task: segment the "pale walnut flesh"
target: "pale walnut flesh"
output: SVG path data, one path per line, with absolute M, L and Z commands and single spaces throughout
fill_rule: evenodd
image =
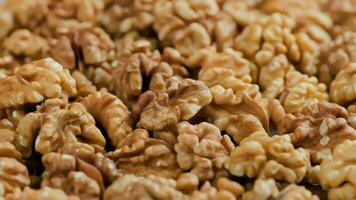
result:
M 75 80 L 70 75 L 68 70 L 64 69 L 61 65 L 50 58 L 36 61 L 22 66 L 16 71 L 14 75 L 6 77 L 0 79 L 0 83 L 2 86 L 0 90 L 0 109 L 20 106 L 26 103 L 38 103 L 43 101 L 47 98 L 53 98 L 63 96 L 72 96 L 76 95 L 77 91 L 75 87 Z
M 280 133 L 290 133 L 291 140 L 295 147 L 300 147 L 309 151 L 312 162 L 319 162 L 332 151 L 335 146 L 344 141 L 356 139 L 356 131 L 347 123 L 348 115 L 346 109 L 336 104 L 323 102 L 325 103 L 316 103 L 304 108 L 301 113 L 294 116 L 289 114 L 283 119 L 279 125 L 279 129 Z
M 95 125 L 95 120 L 85 109 L 80 103 L 72 103 L 68 109 L 57 109 L 52 112 L 46 113 L 29 113 L 21 120 L 17 129 L 19 133 L 18 144 L 19 149 L 23 152 L 25 156 L 28 156 L 31 151 L 31 145 L 35 142 L 35 150 L 43 154 L 55 151 L 67 143 L 84 141 L 102 150 L 106 142 L 104 137 L 100 131 Z
M 175 189 L 176 183 L 173 179 L 167 179 L 150 175 L 146 178 L 132 175 L 126 175 L 121 177 L 115 181 L 112 185 L 108 187 L 104 194 L 104 200 L 108 200 L 115 199 L 119 198 L 124 200 L 127 199 L 165 199 L 169 200 L 178 199 L 176 200 L 184 199 L 185 195 L 181 192 Z
M 346 66 L 337 74 L 335 79 L 331 82 L 330 87 L 330 96 L 332 101 L 339 104 L 345 104 L 353 101 L 356 97 L 356 91 L 354 86 L 356 79 L 355 75 L 356 69 L 356 65 L 355 63 L 351 63 Z
M 132 125 L 133 123 L 130 112 L 126 106 L 122 102 L 122 101 L 115 96 L 110 93 L 103 90 L 98 92 L 90 94 L 86 97 L 81 100 L 81 103 L 86 109 L 95 119 L 99 123 L 105 128 L 110 139 L 111 145 L 116 146 L 120 141 L 125 136 L 132 131 Z
M 223 169 L 223 164 L 228 155 L 231 148 L 234 148 L 234 144 L 230 140 L 228 136 L 222 136 L 218 128 L 211 124 L 204 122 L 196 125 L 192 125 L 187 122 L 182 122 L 178 124 L 178 132 L 177 143 L 175 146 L 175 150 L 177 153 L 177 161 L 180 167 L 184 170 L 190 170 L 190 172 L 194 174 L 202 181 L 208 180 L 214 178 L 216 171 Z
M 320 102 L 325 102 L 329 100 L 329 95 L 326 90 L 327 89 L 326 85 L 322 83 L 318 83 L 318 81 L 315 77 L 311 77 L 294 70 L 292 70 L 287 73 L 286 78 L 286 86 L 279 99 L 281 102 L 286 112 L 291 113 L 297 113 L 302 111 L 302 109 L 309 105 Z
M 172 145 L 163 140 L 149 137 L 149 132 L 144 129 L 136 129 L 131 133 L 130 133 L 124 138 L 120 142 L 114 152 L 109 152 L 109 157 L 115 161 L 118 168 L 122 173 L 127 174 L 132 174 L 144 176 L 152 174 L 155 175 L 170 178 L 176 178 L 180 174 L 181 170 L 178 165 L 176 161 L 177 157 Z M 170 134 L 168 133 L 162 133 L 165 134 Z
M 175 124 L 183 120 L 187 120 L 191 118 L 205 105 L 209 104 L 211 101 L 211 93 L 209 89 L 203 82 L 190 79 L 185 79 L 178 83 L 178 85 L 170 91 L 164 92 L 159 92 L 147 105 L 141 112 L 139 121 L 137 126 L 150 130 L 156 131 L 161 130 L 170 125 Z
M 66 193 L 59 189 L 54 189 L 46 186 L 39 189 L 31 189 L 30 187 L 26 187 L 23 191 L 16 191 L 13 193 L 6 195 L 5 197 L 12 200 L 79 200 L 79 197 L 75 196 L 68 196 Z
M 225 161 L 225 166 L 233 175 L 241 177 L 258 178 L 266 179 L 269 178 L 286 181 L 291 183 L 300 182 L 304 177 L 310 167 L 310 160 L 308 152 L 302 148 L 296 149 L 294 148 L 288 135 L 270 137 L 264 132 L 259 131 L 252 134 L 240 142 L 240 146 L 236 147 Z
M 42 161 L 44 165 L 45 169 L 42 180 L 41 185 L 43 187 L 49 186 L 48 187 L 61 189 L 68 195 L 73 195 L 78 196 L 82 199 L 100 199 L 100 182 L 97 175 L 99 173 L 96 168 L 68 154 L 48 153 L 42 157 Z
M 0 164 L 1 162 L 0 168 L 1 172 L 0 181 L 4 188 L 5 192 L 11 192 L 18 188 L 22 189 L 24 187 L 29 185 L 30 183 L 30 179 L 27 167 L 23 164 L 14 158 L 4 157 L 0 157 Z
M 318 175 L 320 182 L 321 186 L 325 188 L 331 188 L 329 191 L 329 197 L 335 197 L 335 199 L 345 199 L 346 197 L 350 197 L 354 198 L 355 192 L 355 180 L 354 176 L 355 166 L 355 160 L 354 155 L 346 152 L 353 151 L 356 147 L 355 141 L 348 141 L 343 142 L 336 146 L 332 152 L 331 156 L 323 160 L 320 165 L 320 172 L 319 170 Z M 347 191 L 347 195 L 341 193 Z

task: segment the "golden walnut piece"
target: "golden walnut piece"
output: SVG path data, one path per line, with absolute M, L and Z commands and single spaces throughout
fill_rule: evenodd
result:
M 61 109 L 57 108 L 52 111 L 41 113 L 40 110 L 34 113 L 29 113 L 21 120 L 17 129 L 19 135 L 17 143 L 18 148 L 22 152 L 24 156 L 29 156 L 31 152 L 31 147 L 34 142 L 35 144 L 35 150 L 43 154 L 55 151 L 67 143 L 76 142 L 85 142 L 99 149 L 103 149 L 106 142 L 104 137 L 96 126 L 93 116 L 88 113 L 83 105 L 77 102 L 70 104 L 68 109 Z M 46 103 L 50 104 L 51 100 L 51 99 L 45 101 L 44 106 Z
M 115 146 L 129 133 L 132 131 L 132 127 L 133 123 L 130 112 L 126 106 L 122 102 L 119 98 L 106 91 L 103 90 L 98 92 L 90 94 L 79 102 L 84 106 L 88 113 L 89 113 L 94 117 L 96 121 L 102 125 L 106 130 L 112 145 Z
M 104 194 L 104 200 L 111 200 L 118 199 L 127 200 L 131 199 L 164 200 L 183 200 L 185 196 L 183 193 L 175 189 L 177 183 L 172 179 L 167 179 L 150 175 L 146 178 L 144 177 L 140 177 L 132 175 L 126 175 L 121 177 L 110 186 L 106 190 Z
M 0 172 L 1 170 L 0 178 L 0 182 L 3 186 L 5 193 L 9 192 L 13 192 L 16 188 L 22 188 L 29 185 L 30 183 L 30 179 L 28 171 L 25 165 L 20 162 L 14 158 L 8 157 L 4 157 L 0 156 Z
M 334 78 L 340 70 L 344 69 L 348 64 L 352 62 L 356 62 L 356 32 L 347 31 L 339 35 L 333 40 L 327 43 L 323 48 L 321 52 L 321 56 L 320 60 L 321 62 L 319 68 L 320 71 L 319 78 L 321 82 L 330 83 Z
M 170 142 L 162 139 L 150 138 L 148 130 L 142 129 L 136 129 L 123 138 L 122 138 L 117 146 L 117 148 L 114 152 L 110 152 L 108 156 L 113 159 L 116 163 L 117 167 L 125 174 L 133 174 L 142 176 L 151 175 L 149 174 L 170 178 L 175 178 L 182 172 L 178 165 L 176 161 L 176 155 L 174 151 L 173 146 Z M 162 132 L 163 137 L 170 137 L 175 139 L 175 135 L 169 132 Z
M 10 200 L 80 200 L 79 197 L 75 196 L 69 196 L 61 190 L 48 187 L 43 187 L 39 189 L 32 189 L 29 187 L 24 187 L 26 188 L 22 191 L 17 190 L 13 193 L 6 195 L 5 194 L 5 199 Z
M 334 147 L 345 140 L 352 140 L 356 139 L 356 130 L 349 125 L 347 121 L 348 117 L 348 113 L 346 109 L 336 104 L 324 102 L 313 104 L 304 108 L 301 113 L 297 113 L 296 115 L 288 114 L 286 116 L 278 125 L 279 133 L 284 134 L 289 133 L 293 144 L 296 148 L 300 147 L 307 150 L 310 154 L 312 162 L 320 162 L 324 156 L 329 156 Z
M 135 110 L 140 114 L 140 119 L 137 125 L 139 127 L 146 128 L 144 129 L 155 131 L 161 130 L 170 125 L 173 125 L 183 120 L 188 120 L 194 116 L 203 106 L 209 104 L 211 101 L 212 97 L 211 93 L 209 89 L 203 82 L 190 79 L 184 79 L 180 81 L 177 81 L 176 85 L 173 85 L 171 89 L 166 92 L 160 92 L 151 95 L 153 96 L 144 103 L 141 108 Z M 153 93 L 150 91 L 142 94 L 140 98 L 147 98 L 146 93 Z M 138 101 L 140 104 L 140 99 Z
M 177 161 L 180 167 L 184 170 L 190 170 L 190 172 L 194 174 L 202 181 L 211 179 L 215 177 L 216 171 L 223 169 L 223 164 L 230 152 L 234 147 L 234 145 L 231 141 L 227 135 L 222 136 L 219 129 L 215 126 L 211 124 L 204 122 L 196 125 L 192 125 L 187 122 L 182 122 L 178 124 L 178 131 L 177 144 L 175 144 L 175 149 L 177 153 Z
M 267 135 L 267 133 L 259 131 L 252 134 L 248 137 L 241 141 L 240 145 L 233 150 L 225 162 L 225 166 L 233 175 L 241 177 L 241 176 L 245 176 L 252 178 L 256 177 L 261 179 L 272 178 L 277 180 L 286 181 L 291 183 L 300 182 L 306 174 L 310 166 L 310 160 L 308 152 L 302 148 L 296 149 L 294 148 L 288 135 L 278 136 L 278 135 L 271 137 Z
M 51 59 L 51 57 L 26 64 L 20 67 L 13 75 L 1 78 L 0 79 L 0 109 L 3 109 L 13 107 L 17 107 L 27 103 L 38 103 L 43 101 L 47 98 L 51 98 L 63 96 L 73 96 L 77 94 L 75 81 L 71 76 L 68 70 L 64 69 L 63 66 Z
M 319 200 L 319 198 L 315 195 L 314 195 L 308 190 L 305 187 L 292 184 L 289 185 L 281 191 L 278 190 L 275 180 L 271 179 L 262 180 L 260 179 L 261 180 L 256 180 L 252 189 L 252 190 L 247 192 L 243 194 L 242 199 L 243 200 L 266 200 L 270 199 L 287 200 Z
M 332 101 L 339 104 L 345 104 L 351 102 L 356 99 L 356 90 L 355 86 L 356 82 L 356 63 L 351 63 L 346 66 L 337 74 L 335 79 L 331 82 L 330 87 L 330 96 Z
M 332 156 L 323 160 L 320 166 L 320 170 L 318 173 L 319 180 L 321 185 L 326 189 L 330 189 L 328 192 L 328 200 L 341 200 L 352 199 L 356 198 L 356 181 L 355 177 L 356 163 L 356 158 L 354 153 L 353 153 L 356 149 L 356 141 L 346 141 L 336 146 L 332 153 Z
M 49 49 L 47 41 L 39 35 L 35 34 L 30 31 L 26 29 L 19 29 L 15 31 L 9 36 L 9 37 L 4 40 L 4 45 L 5 49 L 17 56 L 26 56 L 32 58 L 39 57 L 43 57 L 44 53 Z
M 101 189 L 103 190 L 103 181 L 99 171 L 93 166 L 84 161 L 73 156 L 68 154 L 63 154 L 50 152 L 42 157 L 42 162 L 45 168 L 42 178 L 41 186 L 54 188 L 61 189 L 68 195 L 74 195 L 78 196 L 83 200 L 85 199 L 98 200 L 100 199 L 100 193 Z
M 285 80 L 286 78 L 286 83 L 285 88 L 282 93 L 279 99 L 284 108 L 286 112 L 291 113 L 296 113 L 301 112 L 303 108 L 309 105 L 314 104 L 320 102 L 326 102 L 329 98 L 326 85 L 322 83 L 318 83 L 318 79 L 315 77 L 310 77 L 295 70 L 290 70 L 286 75 Z

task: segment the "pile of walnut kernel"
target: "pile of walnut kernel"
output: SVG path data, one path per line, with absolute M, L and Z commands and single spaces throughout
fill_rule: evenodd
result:
M 11 200 L 132 200 L 268 200 L 272 199 L 285 200 L 356 200 L 356 1 L 352 0 L 8 0 L 0 6 L 0 199 Z

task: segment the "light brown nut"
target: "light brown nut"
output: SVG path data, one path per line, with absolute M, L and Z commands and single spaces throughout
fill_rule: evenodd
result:
M 144 77 L 151 77 L 153 74 L 161 71 L 161 73 L 167 73 L 168 77 L 173 75 L 173 71 L 168 67 L 168 71 L 160 64 L 161 60 L 160 54 L 157 50 L 153 52 L 143 53 L 136 53 L 129 55 L 125 55 L 119 60 L 119 64 L 113 71 L 113 80 L 115 84 L 115 91 L 119 98 L 123 100 L 126 103 L 132 104 L 138 97 L 142 92 L 144 85 Z
M 280 192 L 276 199 L 281 200 L 319 200 L 319 198 L 315 195 L 312 194 L 311 191 L 307 190 L 305 187 L 296 185 L 294 184 L 290 184 Z
M 149 137 L 148 131 L 144 129 L 136 129 L 131 133 L 124 137 L 117 146 L 118 149 L 113 152 L 110 152 L 108 156 L 115 161 L 118 168 L 125 174 L 132 174 L 144 176 L 152 174 L 155 175 L 170 178 L 176 178 L 180 174 L 181 170 L 178 165 L 176 161 L 176 155 L 173 149 L 173 146 L 162 140 Z
M 64 36 L 60 36 L 52 45 L 51 43 L 51 48 L 49 53 L 53 58 L 64 66 L 64 68 L 70 69 L 74 69 L 75 68 L 77 63 L 76 62 L 75 53 L 73 49 L 72 48 L 71 40 L 68 37 Z
M 39 189 L 32 189 L 29 187 L 24 187 L 26 188 L 22 191 L 13 193 L 5 196 L 5 199 L 14 200 L 79 200 L 79 197 L 75 196 L 67 196 L 63 191 L 59 189 L 55 189 L 48 187 L 43 187 Z
M 136 31 L 131 31 L 118 38 L 116 38 L 114 42 L 115 42 L 116 50 L 117 51 L 119 55 L 129 55 L 138 52 L 143 52 L 152 51 L 157 48 L 157 43 L 156 39 L 148 37 L 145 36 Z
M 0 109 L 20 106 L 26 103 L 38 103 L 43 101 L 47 98 L 52 98 L 62 96 L 74 96 L 77 92 L 75 88 L 75 80 L 70 75 L 68 70 L 64 69 L 61 65 L 50 58 L 39 60 L 22 66 L 16 71 L 14 75 L 2 78 L 0 78 L 0 85 L 2 85 L 0 92 Z
M 21 158 L 21 153 L 16 149 L 15 145 L 7 141 L 1 141 L 0 144 L 0 156 L 3 157 L 7 157 L 14 158 L 18 160 Z M 4 132 L 0 130 L 0 134 L 4 133 Z
M 38 26 L 48 12 L 48 5 L 47 1 L 37 0 L 33 1 L 25 0 L 26 1 L 19 0 L 16 0 L 12 1 L 6 1 L 4 5 L 5 9 L 6 9 L 12 12 L 17 23 L 22 27 L 34 27 Z
M 348 113 L 347 113 L 346 109 L 336 104 L 329 103 L 323 102 L 325 103 L 318 103 L 310 105 L 304 108 L 301 113 L 295 114 L 295 116 L 288 114 L 281 122 L 278 126 L 279 132 L 284 134 L 286 133 L 290 133 L 291 140 L 295 147 L 300 147 L 306 149 L 310 154 L 312 162 L 321 162 L 324 156 L 329 156 L 333 148 L 338 144 L 345 140 L 351 140 L 356 139 L 356 132 L 347 122 Z
M 274 13 L 265 19 L 261 20 L 257 23 L 253 23 L 247 26 L 240 35 L 236 38 L 235 43 L 235 48 L 246 54 L 247 57 L 252 59 L 258 57 L 258 54 L 263 53 L 269 53 L 270 56 L 282 54 L 285 54 L 290 61 L 298 61 L 301 57 L 299 46 L 296 41 L 296 36 L 290 31 L 295 25 L 295 21 L 288 17 L 279 13 Z
M 187 59 L 185 63 L 192 68 L 200 66 L 202 68 L 199 72 L 199 80 L 205 82 L 208 86 L 212 86 L 216 84 L 214 80 L 210 79 L 210 75 L 214 73 L 214 71 L 229 71 L 237 78 L 245 80 L 256 80 L 257 76 L 257 69 L 255 65 L 251 62 L 243 58 L 241 53 L 232 49 L 227 48 L 222 52 L 217 52 L 213 50 L 207 49 L 200 50 L 199 52 L 194 54 Z
M 73 69 L 82 61 L 75 55 L 79 53 L 83 54 L 82 58 L 84 63 L 90 65 L 99 65 L 109 60 L 110 54 L 109 56 L 110 51 L 114 49 L 115 46 L 109 35 L 102 29 L 98 27 L 90 28 L 92 27 L 80 27 L 77 29 L 71 30 L 59 37 L 59 39 L 53 42 L 52 47 L 53 47 L 50 51 L 50 55 L 59 62 L 66 68 Z
M 27 56 L 33 58 L 40 57 L 44 56 L 43 55 L 48 49 L 49 48 L 46 40 L 40 36 L 33 33 L 26 29 L 19 29 L 14 32 L 8 37 L 4 40 L 4 44 L 3 44 L 5 49 L 18 56 Z
M 60 154 L 51 152 L 43 156 L 42 160 L 45 170 L 41 184 L 42 187 L 48 186 L 48 187 L 61 189 L 68 195 L 72 195 L 79 196 L 80 199 L 99 199 L 100 194 L 100 190 L 102 186 L 102 180 L 100 180 L 101 176 L 97 169 L 84 161 L 67 154 Z
M 223 2 L 222 9 L 230 15 L 231 15 L 235 22 L 239 25 L 244 27 L 254 23 L 258 21 L 259 19 L 263 17 L 264 14 L 254 7 L 260 2 L 259 0 L 253 1 L 242 1 L 226 0 L 224 1 Z M 237 13 L 236 10 L 240 10 Z
M 88 144 L 84 143 L 67 143 L 56 152 L 63 154 L 68 154 L 73 156 L 82 161 L 78 161 L 78 167 L 85 173 L 89 171 L 95 171 L 96 176 L 92 177 L 100 184 L 101 188 L 103 183 L 106 185 L 110 185 L 114 181 L 121 175 L 119 170 L 116 167 L 114 162 L 110 159 L 104 156 L 101 152 L 97 152 L 93 147 Z M 86 165 L 89 164 L 96 168 L 97 170 L 93 170 L 91 166 Z M 102 175 L 98 175 L 97 169 L 100 173 Z M 84 168 L 87 171 L 83 171 Z
M 176 181 L 176 189 L 181 191 L 185 193 L 190 193 L 198 189 L 199 181 L 198 177 L 195 174 L 191 173 L 184 173 L 180 174 Z
M 348 115 L 347 120 L 349 125 L 355 129 L 356 127 L 356 105 L 354 104 L 352 105 L 350 105 L 347 109 Z
M 350 191 L 355 191 L 355 178 L 353 175 L 356 166 L 355 163 L 355 159 L 353 154 L 347 153 L 353 151 L 356 147 L 356 142 L 347 140 L 340 144 L 336 146 L 332 152 L 331 157 L 325 159 L 321 162 L 319 174 L 318 174 L 321 186 L 326 189 L 331 188 L 335 188 L 335 190 L 330 190 L 329 195 L 337 197 L 337 196 L 342 197 L 341 193 L 338 193 L 343 190 Z M 349 192 L 348 195 L 354 195 L 354 192 Z M 344 199 L 342 198 L 335 198 L 338 199 Z M 336 194 L 330 194 L 334 192 Z M 352 184 L 348 186 L 347 184 Z M 349 187 L 352 185 L 352 188 Z
M 78 36 L 76 43 L 81 49 L 83 54 L 85 64 L 96 64 L 101 63 L 107 60 L 109 51 L 114 48 L 114 44 L 110 37 L 105 31 L 100 28 L 94 28 L 90 29 L 84 29 L 79 31 Z
M 43 154 L 55 151 L 66 143 L 81 141 L 84 141 L 102 150 L 105 145 L 105 139 L 98 128 L 95 125 L 95 120 L 85 109 L 80 103 L 72 103 L 68 109 L 61 109 L 48 113 L 29 113 L 21 120 L 17 130 L 19 133 L 17 144 L 19 148 L 24 154 L 24 156 L 29 156 L 31 152 L 31 145 L 35 140 L 35 150 Z
M 263 99 L 258 91 L 258 87 L 255 85 L 243 82 L 238 79 L 222 79 L 221 83 L 211 88 L 213 99 L 213 103 L 205 107 L 204 111 L 212 122 L 222 130 L 227 131 L 233 138 L 236 142 L 240 142 L 244 138 L 256 131 L 269 131 L 269 116 L 268 105 L 269 103 L 267 99 Z
M 153 199 L 180 200 L 184 199 L 185 195 L 181 192 L 175 189 L 176 183 L 173 179 L 168 179 L 151 175 L 147 177 L 142 177 L 131 175 L 126 175 L 121 177 L 115 181 L 112 185 L 107 188 L 104 194 L 104 200 L 108 200 L 115 199 L 119 198 L 124 200 L 129 199 Z
M 196 125 L 192 125 L 187 122 L 181 122 L 177 125 L 178 133 L 177 142 L 174 147 L 177 154 L 177 161 L 180 167 L 185 171 L 190 170 L 190 172 L 196 175 L 199 179 L 201 181 L 209 180 L 214 178 L 217 171 L 223 169 L 223 164 L 226 158 L 230 153 L 228 148 L 224 146 L 223 139 L 219 129 L 215 126 L 211 124 L 204 122 Z
M 234 176 L 246 176 L 251 178 L 256 177 L 264 179 L 271 178 L 278 180 L 283 180 L 292 183 L 301 181 L 310 167 L 310 161 L 308 152 L 300 148 L 295 150 L 291 143 L 289 135 L 269 137 L 265 132 L 255 132 L 248 137 L 241 141 L 240 146 L 236 147 L 230 155 L 225 161 L 225 166 Z
M 201 186 L 199 190 L 195 190 L 192 194 L 190 194 L 188 199 L 195 200 L 211 199 L 224 200 L 232 200 L 236 199 L 233 192 L 228 190 L 223 189 L 219 189 L 219 190 L 215 187 L 211 185 L 209 181 L 205 181 L 205 183 Z
M 296 113 L 301 112 L 303 108 L 309 105 L 320 102 L 326 102 L 329 98 L 326 85 L 322 83 L 318 83 L 318 80 L 314 77 L 309 77 L 294 70 L 292 70 L 287 73 L 286 78 L 286 84 L 285 89 L 282 93 L 279 99 L 281 102 L 286 112 L 292 113 Z
M 153 8 L 156 1 L 154 0 L 139 0 L 134 2 L 126 1 L 124 3 L 118 2 L 113 4 L 104 11 L 101 15 L 99 19 L 100 23 L 111 33 L 125 33 L 134 30 L 143 30 L 149 28 L 152 24 L 154 20 L 153 12 Z
M 173 3 L 174 9 L 178 16 L 184 19 L 184 20 L 191 21 L 195 20 L 201 17 L 212 15 L 216 14 L 219 10 L 219 8 L 216 1 L 215 0 L 201 1 L 187 1 L 179 0 L 174 2 Z
M 151 90 L 155 92 L 166 92 L 171 86 L 171 77 L 175 76 L 175 78 L 180 79 L 187 76 L 188 72 L 183 65 L 183 59 L 181 55 L 177 50 L 170 48 L 165 48 L 162 55 L 156 50 L 152 52 L 148 50 L 127 55 L 125 54 L 121 55 L 117 60 L 119 64 L 113 71 L 113 78 L 115 91 L 118 96 L 126 105 L 130 106 L 137 101 L 139 95 L 146 90 L 147 86 Z
M 94 162 L 96 153 L 95 148 L 86 143 L 78 142 L 74 143 L 66 143 L 56 151 L 61 154 L 68 154 L 85 161 L 89 163 L 93 163 Z
M 218 190 L 225 190 L 230 192 L 236 197 L 238 197 L 242 195 L 245 191 L 243 187 L 237 182 L 235 182 L 227 178 L 226 178 L 222 177 L 224 178 L 219 178 L 217 182 L 217 186 Z
M 281 54 L 268 59 L 263 57 L 269 57 L 268 52 L 264 52 L 266 53 L 259 53 L 257 58 L 257 55 L 256 57 L 256 61 L 259 65 L 260 69 L 259 83 L 263 90 L 263 96 L 272 99 L 277 97 L 281 94 L 284 89 L 284 80 L 290 67 L 290 66 L 286 57 L 284 54 Z M 282 83 L 277 83 L 280 82 Z
M 174 87 L 166 92 L 159 92 L 147 105 L 142 111 L 140 115 L 140 119 L 137 126 L 144 128 L 148 130 L 158 131 L 163 129 L 170 125 L 173 125 L 183 120 L 188 120 L 194 116 L 203 106 L 209 104 L 211 101 L 211 93 L 209 89 L 203 82 L 190 79 L 184 79 L 181 81 L 177 81 L 176 87 Z
M 267 99 L 262 98 L 257 85 L 251 84 L 252 78 L 257 79 L 257 71 L 255 66 L 250 62 L 242 58 L 240 53 L 227 48 L 223 53 L 215 53 L 209 50 L 203 50 L 190 57 L 186 62 L 191 67 L 201 66 L 202 68 L 198 74 L 199 78 L 209 86 L 213 98 L 211 104 L 204 107 L 203 111 L 207 118 L 221 129 L 228 132 L 234 139 L 237 142 L 255 131 L 261 131 L 265 130 L 269 132 L 269 119 L 271 116 L 273 120 L 278 119 L 275 111 L 280 112 L 280 106 Z M 273 107 L 277 109 L 269 109 Z
M 334 29 L 333 31 L 337 33 L 339 33 L 343 31 L 354 31 L 355 29 L 354 18 L 355 14 L 354 10 L 355 10 L 356 5 L 354 1 L 344 0 L 329 0 L 331 1 L 327 1 L 325 5 L 324 4 L 326 11 L 327 9 L 329 15 L 331 16 L 333 20 L 335 25 L 338 25 L 332 29 Z
M 0 181 L 4 188 L 5 192 L 11 192 L 15 190 L 17 188 L 22 188 L 30 184 L 30 179 L 28 171 L 25 165 L 18 161 L 14 158 L 0 157 L 0 164 L 1 162 L 0 169 L 1 173 L 0 177 Z
M 108 134 L 110 141 L 113 146 L 116 146 L 120 141 L 126 135 L 132 131 L 132 120 L 130 112 L 124 104 L 117 97 L 113 95 L 108 92 L 102 90 L 98 92 L 91 94 L 80 101 L 86 109 L 95 119 L 99 123 L 104 127 Z
M 46 22 L 46 28 L 54 34 L 66 32 L 71 29 L 75 29 L 81 26 L 92 26 L 95 22 L 99 20 L 99 16 L 102 11 L 104 7 L 104 2 L 97 0 L 91 0 L 87 1 L 79 0 L 73 1 L 68 1 L 62 2 L 63 1 L 55 2 L 49 2 L 45 1 L 47 8 L 50 12 L 44 14 Z
M 217 50 L 222 51 L 227 48 L 232 48 L 234 44 L 234 40 L 237 34 L 239 33 L 235 30 L 237 30 L 237 26 L 235 21 L 233 19 L 228 13 L 224 12 L 219 12 L 216 17 L 212 20 L 214 25 L 213 34 L 213 36 L 215 39 L 216 46 Z
M 352 62 L 356 62 L 356 53 L 355 49 L 356 45 L 356 33 L 348 31 L 350 32 L 345 32 L 340 34 L 333 40 L 327 43 L 323 48 L 321 52 L 321 56 L 320 71 L 319 78 L 321 82 L 330 83 L 338 73 L 341 70 L 345 68 L 348 64 Z
M 319 58 L 322 44 L 331 40 L 331 39 L 328 33 L 329 29 L 331 28 L 333 23 L 331 19 L 327 14 L 322 11 L 321 7 L 318 3 L 314 2 L 297 2 L 293 0 L 282 1 L 278 0 L 269 0 L 262 3 L 261 9 L 271 14 L 277 12 L 282 13 L 294 19 L 295 21 L 297 29 L 293 29 L 293 35 L 295 35 L 295 38 L 300 51 L 300 60 L 298 61 L 297 68 L 303 72 L 309 75 L 316 75 L 319 70 L 317 66 L 319 62 Z
M 296 67 L 308 75 L 316 75 L 318 71 L 317 64 L 319 63 L 319 59 L 321 49 L 320 46 L 331 39 L 326 30 L 331 27 L 331 20 L 322 14 L 317 16 L 312 15 L 307 17 L 319 19 L 324 18 L 320 20 L 316 20 L 315 24 L 309 21 L 299 21 L 298 17 L 287 17 L 284 13 L 290 16 L 294 14 L 283 12 L 279 13 L 277 12 L 272 14 L 265 18 L 260 20 L 256 23 L 253 23 L 246 27 L 236 39 L 235 44 L 235 48 L 243 52 L 249 58 L 262 66 L 271 62 L 274 57 L 282 55 L 285 55 L 289 63 L 295 63 Z M 302 26 L 296 29 L 296 24 Z M 320 27 L 325 25 L 324 29 Z M 275 4 L 271 3 L 272 7 Z
M 98 67 L 94 66 L 90 66 L 86 68 L 80 67 L 78 68 L 82 69 L 80 71 L 96 86 L 98 90 L 101 89 L 110 90 L 108 91 L 113 91 L 114 87 L 113 86 L 113 79 L 111 66 L 112 65 L 107 62 L 105 62 Z
M 352 199 L 356 197 L 356 188 L 353 184 L 347 183 L 346 183 L 341 186 L 336 188 L 331 188 L 328 193 L 328 199 L 331 200 L 341 200 Z
M 243 200 L 252 200 L 257 199 L 266 200 L 271 198 L 275 198 L 278 196 L 279 192 L 274 179 L 267 179 L 265 180 L 259 179 L 255 181 L 255 182 L 252 190 L 247 192 L 243 194 L 242 199 Z
M 209 34 L 203 25 L 202 25 L 198 23 L 191 23 L 191 24 L 182 30 L 176 31 L 173 38 L 173 44 L 178 51 L 184 56 L 189 56 L 201 49 L 208 48 L 211 44 L 211 39 Z
M 356 68 L 356 64 L 354 63 L 350 63 L 341 70 L 338 74 L 337 74 L 335 79 L 331 82 L 330 87 L 330 96 L 332 101 L 339 104 L 344 104 L 353 101 L 356 97 L 356 92 L 353 86 L 356 80 L 355 76 Z
M 218 45 L 219 50 L 224 45 L 225 41 L 222 41 L 226 38 L 231 42 L 235 26 L 234 23 L 229 15 L 225 13 L 219 12 L 220 8 L 215 0 L 203 1 L 185 1 L 179 0 L 174 2 L 166 1 L 157 1 L 153 11 L 155 19 L 153 26 L 158 35 L 159 39 L 164 43 L 173 45 L 184 57 L 188 57 L 200 50 L 212 46 L 214 35 L 218 41 Z M 227 35 L 222 37 L 219 33 L 219 27 L 223 22 L 228 23 L 229 29 Z
M 75 79 L 76 83 L 76 85 L 78 93 L 77 95 L 82 97 L 86 97 L 88 95 L 96 92 L 97 91 L 95 86 L 93 84 L 84 74 L 77 70 L 72 73 L 72 77 Z
M 321 3 L 317 1 L 316 2 L 312 1 L 302 1 L 289 0 L 285 1 L 279 0 L 267 0 L 262 3 L 261 8 L 264 11 L 268 13 L 273 13 L 278 12 L 283 13 L 295 19 L 300 26 L 308 24 L 315 24 L 322 27 L 326 29 L 331 28 L 332 24 L 332 20 L 327 14 L 322 11 Z
M 6 37 L 9 32 L 13 29 L 14 25 L 14 18 L 12 13 L 2 8 L 0 8 L 1 12 L 0 17 L 0 25 L 2 28 L 0 32 L 0 39 L 2 39 Z
M 114 182 L 117 178 L 121 176 L 121 170 L 118 170 L 116 167 L 114 162 L 110 159 L 106 157 L 101 153 L 96 153 L 93 165 L 99 170 L 104 180 L 104 184 L 107 185 L 109 185 Z

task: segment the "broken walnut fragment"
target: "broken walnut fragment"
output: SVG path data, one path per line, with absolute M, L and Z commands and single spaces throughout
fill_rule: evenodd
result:
M 21 66 L 13 75 L 0 78 L 0 109 L 16 107 L 29 103 L 38 103 L 43 101 L 48 98 L 53 98 L 62 96 L 69 97 L 76 95 L 77 91 L 75 85 L 75 80 L 71 76 L 68 70 L 64 69 L 59 63 L 50 58 L 39 60 Z

